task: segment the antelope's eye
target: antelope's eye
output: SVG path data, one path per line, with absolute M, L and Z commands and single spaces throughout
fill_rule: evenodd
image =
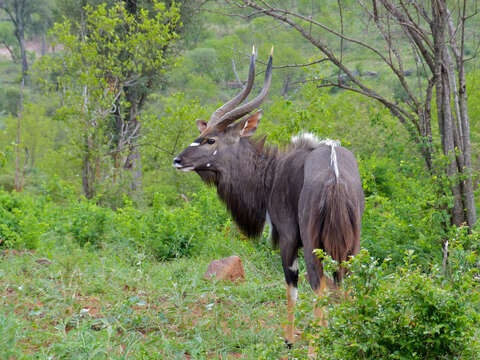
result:
M 207 141 L 207 143 L 211 145 L 215 143 L 215 139 L 211 138 L 210 137 Z

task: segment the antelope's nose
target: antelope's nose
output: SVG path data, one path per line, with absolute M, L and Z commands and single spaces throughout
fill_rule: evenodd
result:
M 176 167 L 181 167 L 181 165 L 182 159 L 179 157 L 175 157 L 173 160 L 173 166 Z

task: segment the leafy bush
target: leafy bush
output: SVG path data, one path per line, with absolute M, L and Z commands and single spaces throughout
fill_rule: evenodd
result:
M 161 260 L 191 255 L 194 249 L 202 244 L 216 230 L 217 226 L 224 224 L 227 218 L 226 212 L 217 204 L 216 195 L 211 191 L 205 190 L 193 196 L 193 200 L 189 202 L 184 202 L 174 207 L 169 207 L 165 205 L 166 200 L 164 195 L 155 194 L 152 207 L 150 211 L 143 213 L 136 209 L 130 204 L 118 210 L 114 221 L 118 225 L 117 230 L 123 238 L 133 242 L 138 246 L 151 253 L 157 258 Z
M 320 335 L 316 343 L 319 358 L 328 359 L 475 359 L 480 350 L 480 340 L 476 331 L 480 318 L 478 311 L 480 304 L 478 284 L 475 280 L 477 254 L 463 251 L 459 246 L 451 250 L 451 276 L 446 278 L 434 264 L 428 272 L 413 264 L 415 256 L 413 251 L 408 252 L 405 258 L 405 263 L 397 268 L 396 272 L 392 273 L 387 265 L 388 259 L 379 265 L 365 250 L 347 264 L 352 273 L 344 283 L 349 294 L 346 300 L 338 304 L 326 304 L 328 308 L 328 327 L 319 329 Z
M 199 248 L 212 234 L 216 234 L 227 221 L 228 217 L 223 207 L 219 203 L 214 190 L 206 189 L 190 196 L 192 200 L 188 202 L 178 199 L 173 207 L 170 198 L 159 193 L 154 193 L 151 207 L 139 209 L 125 196 L 122 202 L 124 206 L 115 211 L 110 208 L 97 205 L 95 201 L 82 198 L 78 200 L 66 189 L 59 185 L 53 191 L 54 195 L 61 198 L 61 205 L 50 201 L 50 190 L 46 189 L 45 195 L 33 197 L 27 194 L 20 194 L 13 192 L 0 191 L 0 232 L 1 246 L 19 249 L 34 249 L 40 246 L 42 236 L 48 233 L 64 242 L 65 238 L 70 238 L 81 246 L 89 245 L 100 246 L 105 242 L 124 241 L 161 260 L 192 255 L 195 248 Z
M 40 236 L 46 229 L 49 226 L 41 220 L 40 214 L 44 206 L 43 200 L 13 192 L 0 191 L 0 246 L 33 249 L 37 247 L 40 240 Z
M 443 202 L 449 201 L 443 195 L 439 194 L 438 185 L 426 174 L 419 159 L 403 160 L 394 160 L 371 153 L 370 157 L 359 158 L 359 165 L 366 202 L 365 211 L 362 221 L 362 246 L 368 249 L 373 256 L 378 259 L 383 259 L 390 255 L 394 267 L 402 263 L 402 258 L 405 251 L 414 250 L 417 255 L 416 262 L 421 263 L 429 263 L 433 261 L 438 261 L 441 256 L 441 239 L 447 238 L 448 227 L 444 224 L 449 224 L 447 207 Z
M 112 231 L 112 225 L 113 211 L 108 208 L 102 208 L 90 200 L 83 199 L 76 203 L 72 204 L 68 211 L 66 218 L 67 225 L 66 229 L 71 236 L 81 245 L 89 244 L 98 245 L 103 241 L 107 240 Z

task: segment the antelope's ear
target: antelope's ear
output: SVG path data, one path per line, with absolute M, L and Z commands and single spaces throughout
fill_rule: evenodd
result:
M 198 119 L 197 118 L 196 123 L 197 127 L 200 133 L 202 133 L 207 127 L 207 123 L 205 121 Z
M 258 126 L 261 117 L 262 117 L 263 112 L 264 111 L 260 110 L 254 114 L 246 119 L 239 122 L 240 130 L 239 136 L 243 137 L 247 137 L 253 135 L 255 132 Z

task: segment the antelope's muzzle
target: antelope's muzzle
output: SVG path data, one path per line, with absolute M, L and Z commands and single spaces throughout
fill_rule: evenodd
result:
M 177 169 L 183 171 L 190 171 L 194 169 L 194 167 L 192 166 L 185 166 L 182 162 L 182 158 L 177 156 L 173 160 L 173 166 Z

